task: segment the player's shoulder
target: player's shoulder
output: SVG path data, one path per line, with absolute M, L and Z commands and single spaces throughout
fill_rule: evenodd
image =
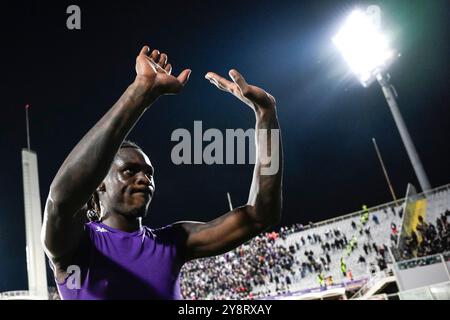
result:
M 95 231 L 93 232 L 107 233 L 109 230 L 104 227 L 106 226 L 97 221 L 93 220 L 94 221 L 89 221 L 85 223 L 84 227 L 84 231 L 86 232 L 90 232 Z
M 174 223 L 167 225 L 153 229 L 146 227 L 145 228 L 154 235 L 162 239 L 169 239 L 177 241 L 177 242 L 182 241 L 186 239 L 186 232 L 183 227 L 182 224 L 178 223 Z
M 167 235 L 179 233 L 182 229 L 181 230 L 181 226 L 176 223 L 173 223 L 171 224 L 156 228 L 151 228 L 144 226 L 145 229 L 156 235 Z

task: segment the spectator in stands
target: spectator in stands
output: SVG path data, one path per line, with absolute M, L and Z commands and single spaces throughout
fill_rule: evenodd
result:
M 285 281 L 288 286 L 291 285 L 291 278 L 288 276 L 286 276 Z
M 383 246 L 379 248 L 378 252 L 380 256 L 384 258 L 385 256 L 385 251 L 386 253 L 384 246 Z
M 390 238 L 391 242 L 395 244 L 396 242 L 397 244 L 398 237 L 397 235 L 391 234 Z
M 347 267 L 345 262 L 343 258 L 344 257 L 341 257 L 340 262 L 340 268 L 342 273 L 344 277 L 347 275 Z
M 324 257 L 320 257 L 320 260 L 325 270 L 327 269 L 327 263 Z
M 393 206 L 391 208 L 391 212 L 392 212 L 394 216 L 396 216 L 396 212 Z
M 346 235 L 343 236 L 343 242 L 344 240 L 343 245 L 347 245 L 348 243 Z
M 380 270 L 381 271 L 385 270 L 387 267 L 387 266 L 386 262 L 384 258 L 377 258 L 377 263 Z
M 363 245 L 363 249 L 365 253 L 366 256 L 368 253 L 368 248 L 367 244 L 365 244 Z
M 350 242 L 350 243 L 352 250 L 358 247 L 358 241 L 356 236 L 353 236 Z
M 358 263 L 364 263 L 365 264 L 366 263 L 366 259 L 361 255 L 360 254 L 358 261 Z
M 337 239 L 335 239 L 334 244 L 337 249 L 340 249 L 341 247 L 341 242 Z
M 391 233 L 395 235 L 397 235 L 398 231 L 396 224 L 393 222 L 391 224 Z
M 377 255 L 379 252 L 378 248 L 376 244 L 376 243 L 373 243 L 372 246 L 374 250 L 376 253 Z
M 426 231 L 428 228 L 428 226 L 426 222 L 424 221 L 422 216 L 419 216 L 418 219 L 419 221 L 417 226 L 416 229 L 421 235 L 423 238 L 425 235 Z
M 415 231 L 412 231 L 411 236 L 411 244 L 413 248 L 416 248 L 418 244 L 418 240 L 417 235 Z
M 348 270 L 347 273 L 347 278 L 351 281 L 353 281 L 353 274 L 351 270 Z
M 319 282 L 320 288 L 325 288 L 326 286 L 325 287 L 325 282 L 324 277 L 322 273 L 319 273 L 317 276 L 317 281 Z
M 373 222 L 377 225 L 379 225 L 379 220 L 377 216 L 377 215 L 374 214 L 372 217 Z
M 351 223 L 352 230 L 353 228 L 355 230 L 357 227 L 355 222 L 353 220 Z
M 360 218 L 360 221 L 363 226 L 368 222 L 369 218 L 369 211 L 366 205 L 363 205 L 362 207 L 363 211 Z
M 368 228 L 364 229 L 364 231 L 366 235 L 369 239 L 371 239 L 371 235 L 370 228 L 369 226 Z

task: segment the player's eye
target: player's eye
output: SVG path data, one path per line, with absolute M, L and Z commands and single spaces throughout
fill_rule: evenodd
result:
M 124 169 L 124 174 L 128 176 L 132 176 L 136 173 L 135 170 L 131 169 L 126 169 L 125 171 Z

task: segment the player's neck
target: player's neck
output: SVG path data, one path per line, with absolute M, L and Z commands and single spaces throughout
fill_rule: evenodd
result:
M 128 218 L 121 215 L 113 214 L 109 214 L 107 215 L 101 219 L 101 222 L 110 227 L 116 229 L 126 232 L 133 232 L 139 230 L 142 226 L 142 219 L 140 218 Z

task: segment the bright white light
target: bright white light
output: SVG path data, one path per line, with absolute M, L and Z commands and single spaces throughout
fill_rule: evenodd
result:
M 389 47 L 388 39 L 380 32 L 378 26 L 374 23 L 374 19 L 365 13 L 359 10 L 355 10 L 350 15 L 345 22 L 343 26 L 333 39 L 333 42 L 340 51 L 352 70 L 365 87 L 370 84 L 377 72 L 386 67 L 393 57 L 394 53 Z

